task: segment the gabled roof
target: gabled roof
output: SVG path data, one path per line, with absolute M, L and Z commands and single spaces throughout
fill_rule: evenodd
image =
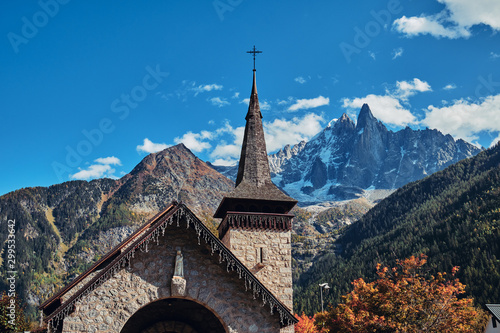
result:
M 489 311 L 497 322 L 500 323 L 500 304 L 486 304 L 486 306 Z
M 40 306 L 39 309 L 43 310 L 46 316 L 43 320 L 49 324 L 60 321 L 71 312 L 75 303 L 102 284 L 129 263 L 136 250 L 147 248 L 148 244 L 156 238 L 169 227 L 180 227 L 180 223 L 186 223 L 188 228 L 197 233 L 198 239 L 202 238 L 212 248 L 212 253 L 219 252 L 220 264 L 225 260 L 228 273 L 230 269 L 238 273 L 240 278 L 245 279 L 247 290 L 261 297 L 264 304 L 268 303 L 271 313 L 276 310 L 279 312 L 281 325 L 286 326 L 294 324 L 298 321 L 288 308 L 268 290 L 224 244 L 182 203 L 173 202 L 173 203 L 146 223 L 130 236 L 110 251 L 92 266 Z M 90 280 L 85 283 L 80 283 L 86 278 Z

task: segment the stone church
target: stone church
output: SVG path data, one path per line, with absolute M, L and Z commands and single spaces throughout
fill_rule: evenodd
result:
M 92 266 L 40 306 L 48 332 L 201 333 L 294 332 L 294 325 L 297 321 L 293 314 L 291 254 L 291 232 L 293 215 L 288 213 L 297 202 L 280 191 L 271 181 L 254 68 L 252 88 L 235 190 L 223 198 L 213 217 L 222 219 L 217 237 L 182 203 L 173 202 Z

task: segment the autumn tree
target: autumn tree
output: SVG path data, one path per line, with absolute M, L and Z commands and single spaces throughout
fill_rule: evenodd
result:
M 343 298 L 343 302 L 336 307 L 316 316 L 316 326 L 325 328 L 329 332 L 468 332 L 481 332 L 487 319 L 484 311 L 473 307 L 473 298 L 459 298 L 465 291 L 465 286 L 454 277 L 459 267 L 452 268 L 452 279 L 446 279 L 446 273 L 439 273 L 435 276 L 425 277 L 425 273 L 422 267 L 426 262 L 426 255 L 421 255 L 403 260 L 398 260 L 397 267 L 390 269 L 377 264 L 377 273 L 380 278 L 371 283 L 366 283 L 361 277 L 353 282 L 354 290 Z
M 314 317 L 310 317 L 302 313 L 302 315 L 301 316 L 295 315 L 296 317 L 299 321 L 295 326 L 295 333 L 321 333 L 322 331 L 317 329 L 315 325 L 315 321 Z
M 23 310 L 19 303 L 21 301 L 16 297 L 9 297 L 4 291 L 0 296 L 0 332 L 18 332 L 27 331 L 30 329 L 30 325 L 29 321 L 25 318 Z

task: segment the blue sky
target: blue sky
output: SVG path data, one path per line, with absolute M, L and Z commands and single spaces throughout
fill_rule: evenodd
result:
M 345 112 L 354 120 L 362 104 L 367 101 L 375 116 L 395 131 L 408 126 L 415 129 L 429 127 L 486 147 L 500 137 L 500 2 L 496 0 L 465 1 L 461 0 L 317 1 L 258 1 L 236 0 L 194 1 L 110 1 L 43 0 L 39 1 L 1 1 L 0 6 L 0 46 L 1 72 L 0 109 L 2 113 L 1 132 L 0 194 L 24 187 L 45 186 L 70 180 L 123 176 L 149 153 L 183 141 L 200 159 L 221 164 L 234 163 L 238 158 L 252 77 L 252 57 L 245 52 L 255 46 L 264 53 L 257 55 L 257 84 L 265 125 L 269 152 L 312 137 L 332 120 Z

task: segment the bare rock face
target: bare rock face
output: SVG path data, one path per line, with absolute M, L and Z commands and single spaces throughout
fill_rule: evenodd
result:
M 271 173 L 274 174 L 280 173 L 282 170 L 282 165 L 287 161 L 295 156 L 302 151 L 306 144 L 305 140 L 300 142 L 292 146 L 288 145 L 281 149 L 276 153 L 268 156 Z
M 366 104 L 361 108 L 356 125 L 345 113 L 337 120 L 332 120 L 325 129 L 308 142 L 301 142 L 293 146 L 288 145 L 274 154 L 269 155 L 269 162 L 273 182 L 289 195 L 303 204 L 312 204 L 327 201 L 347 200 L 363 196 L 367 189 L 386 190 L 391 191 L 411 182 L 425 177 L 463 159 L 476 155 L 482 150 L 460 139 L 455 141 L 450 135 L 445 135 L 435 129 L 415 130 L 408 127 L 396 132 L 388 130 L 385 125 L 374 117 L 368 105 Z M 230 178 L 235 180 L 238 165 L 229 167 L 211 166 L 215 169 Z
M 315 203 L 325 201 L 350 199 L 361 196 L 366 189 L 378 189 L 389 190 L 396 189 L 408 183 L 425 177 L 463 159 L 476 154 L 482 150 L 460 139 L 456 141 L 449 135 L 445 135 L 436 130 L 413 130 L 408 127 L 397 132 L 390 131 L 374 117 L 368 105 L 366 104 L 361 108 L 356 124 L 344 113 L 340 119 L 333 121 L 318 135 L 304 145 L 296 154 L 283 161 L 272 180 L 291 196 L 303 203 Z M 281 157 L 286 152 L 277 152 Z

